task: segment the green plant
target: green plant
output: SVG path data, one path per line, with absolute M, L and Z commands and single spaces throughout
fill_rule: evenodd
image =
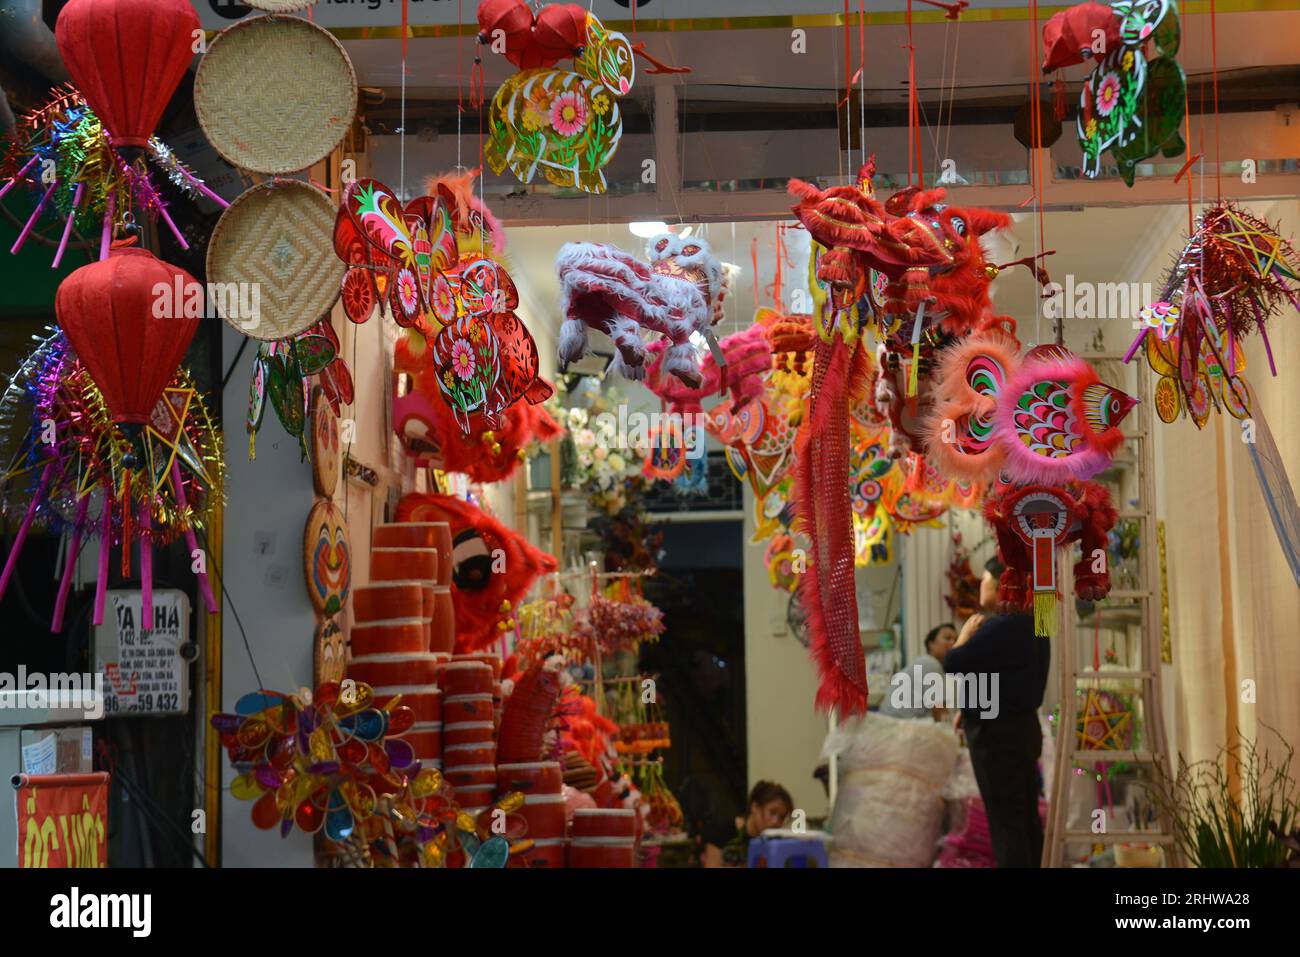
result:
M 1290 772 L 1294 749 L 1273 728 L 1267 728 L 1280 742 L 1285 756 L 1279 760 L 1242 735 L 1237 745 L 1221 746 L 1215 759 L 1187 763 L 1180 752 L 1177 773 L 1171 778 L 1158 766 L 1151 793 L 1164 818 L 1171 823 L 1177 844 L 1194 866 L 1208 868 L 1284 867 L 1289 851 L 1283 837 L 1300 827 L 1300 794 Z M 1233 795 L 1232 778 L 1234 770 L 1240 781 L 1240 797 Z

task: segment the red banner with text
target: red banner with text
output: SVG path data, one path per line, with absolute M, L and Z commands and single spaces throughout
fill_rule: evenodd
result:
M 19 866 L 26 868 L 106 867 L 109 774 L 101 773 L 15 776 Z

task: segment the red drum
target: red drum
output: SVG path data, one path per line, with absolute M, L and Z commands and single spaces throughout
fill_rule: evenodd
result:
M 423 601 L 422 582 L 412 580 L 407 576 L 400 580 L 377 582 L 354 587 L 351 592 L 355 623 L 426 618 Z
M 575 838 L 570 842 L 569 853 L 569 865 L 574 868 L 635 868 L 636 851 L 634 842 L 630 839 L 623 840 L 611 838 Z
M 413 654 L 389 654 L 354 657 L 347 667 L 346 676 L 375 687 L 385 687 L 397 685 L 415 685 L 434 686 L 436 681 L 436 661 L 433 655 L 428 653 Z
M 572 835 L 575 839 L 582 838 L 620 838 L 631 842 L 635 840 L 637 833 L 637 814 L 635 810 L 626 809 L 579 808 L 574 810 Z
M 407 618 L 353 624 L 350 636 L 353 658 L 381 655 L 427 653 L 427 626 L 421 618 Z
M 531 868 L 563 868 L 565 864 L 565 839 L 559 839 L 542 839 L 536 840 L 533 846 L 527 851 L 510 857 L 508 867 Z
M 476 694 L 472 695 L 448 696 L 444 699 L 444 720 L 450 723 L 475 722 L 491 722 L 493 718 L 493 702 L 490 694 Z
M 437 723 L 417 723 L 400 738 L 410 744 L 417 759 L 425 760 L 440 759 L 444 756 L 441 737 L 441 725 Z
M 451 585 L 454 570 L 453 543 L 450 525 L 445 522 L 432 522 L 435 539 L 435 546 L 439 554 L 448 558 L 439 562 L 438 574 L 434 577 L 440 586 L 448 587 Z
M 430 581 L 421 584 L 422 602 L 422 611 L 421 616 L 424 621 L 426 636 L 426 649 L 432 652 L 433 624 L 435 597 L 435 587 Z
M 518 791 L 528 795 L 557 795 L 561 793 L 563 782 L 563 773 L 561 765 L 557 762 L 532 762 L 526 763 L 498 764 L 497 790 L 502 793 Z
M 445 765 L 446 759 L 444 750 L 444 775 L 459 792 L 461 788 L 480 789 L 486 789 L 486 793 L 490 796 L 495 786 L 496 769 L 494 765 L 486 765 L 451 767 Z
M 419 522 L 397 522 L 380 524 L 373 529 L 372 547 L 423 547 L 438 548 L 437 523 Z
M 376 547 L 371 550 L 371 582 L 406 580 L 416 579 L 421 581 L 434 580 L 439 572 L 438 551 L 433 548 L 382 548 Z
M 561 794 L 533 794 L 525 797 L 525 803 L 519 811 L 528 823 L 527 839 L 560 839 L 564 837 L 566 825 L 564 800 Z
M 486 694 L 491 696 L 493 688 L 492 672 L 489 666 L 481 662 L 457 660 L 454 658 L 442 666 L 439 675 L 439 686 L 450 696 Z
M 431 633 L 429 649 L 434 652 L 450 654 L 454 649 L 456 636 L 455 623 L 455 613 L 453 599 L 449 588 L 444 586 L 435 586 L 433 594 Z
M 410 685 L 408 686 L 384 686 L 374 688 L 376 707 L 382 708 L 395 697 L 401 695 L 398 706 L 409 706 L 414 713 L 417 726 L 423 723 L 441 723 L 442 717 L 441 701 L 442 695 L 435 685 Z
M 480 786 L 463 785 L 465 786 L 454 786 L 454 799 L 461 808 L 475 817 L 483 811 L 488 809 L 492 804 L 493 799 L 492 788 Z
M 444 724 L 445 745 L 449 745 L 479 743 L 495 743 L 495 730 L 493 724 L 489 722 L 457 722 Z
M 453 655 L 453 661 L 481 662 L 492 667 L 493 681 L 497 682 L 501 678 L 502 660 L 499 655 L 483 652 L 478 653 Z
M 494 742 L 474 742 L 470 743 L 449 744 L 444 747 L 443 755 L 446 767 L 450 769 L 456 767 L 470 767 L 491 765 L 495 767 L 496 753 L 496 747 Z

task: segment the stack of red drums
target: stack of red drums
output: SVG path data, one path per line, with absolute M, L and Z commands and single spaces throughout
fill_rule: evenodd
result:
M 635 866 L 638 820 L 636 811 L 629 809 L 592 809 L 580 808 L 574 810 L 569 856 L 569 866 L 576 868 L 630 868 Z
M 496 725 L 493 719 L 493 698 L 494 671 L 492 665 L 469 656 L 454 656 L 440 667 L 439 680 L 445 694 L 444 717 L 446 736 L 444 743 L 444 774 L 454 788 L 457 803 L 469 813 L 475 814 L 490 806 L 496 791 Z
M 534 762 L 530 763 L 502 764 L 497 766 L 497 784 L 498 796 L 517 791 L 524 795 L 524 806 L 518 811 L 528 823 L 527 837 L 535 843 L 527 853 L 511 857 L 511 866 L 541 868 L 564 867 L 566 822 L 564 797 L 562 793 L 563 779 L 562 766 L 557 762 Z
M 405 737 L 425 767 L 442 767 L 443 757 L 442 694 L 437 683 L 438 668 L 450 658 L 455 639 L 454 617 L 449 590 L 439 591 L 441 582 L 450 583 L 452 560 L 450 527 L 445 523 L 398 523 L 376 526 L 371 557 L 371 583 L 352 589 L 353 619 L 348 677 L 373 686 L 377 705 L 382 707 L 401 695 L 400 703 L 413 709 L 417 720 Z

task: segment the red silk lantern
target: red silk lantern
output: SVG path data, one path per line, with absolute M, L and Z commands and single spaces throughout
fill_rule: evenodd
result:
M 480 26 L 479 41 L 490 45 L 496 40 L 495 33 L 501 30 L 505 41 L 504 57 L 521 70 L 552 66 L 559 61 L 573 57 L 586 41 L 587 10 L 576 4 L 550 4 L 542 8 L 536 16 L 523 0 L 482 0 L 477 15 Z
M 202 286 L 185 271 L 160 260 L 145 249 L 116 247 L 107 259 L 83 266 L 64 279 L 56 292 L 56 317 L 74 351 L 103 395 L 114 421 L 133 439 L 139 434 L 181 361 L 199 325 L 202 311 Z
M 55 32 L 59 50 L 75 85 L 108 131 L 116 149 L 144 149 L 166 106 L 194 56 L 193 43 L 201 22 L 188 0 L 71 0 L 59 15 Z
M 1069 66 L 1080 64 L 1093 57 L 1104 58 L 1105 53 L 1121 45 L 1119 18 L 1109 6 L 1090 0 L 1054 14 L 1043 27 L 1044 60 L 1042 69 L 1046 73 Z M 1100 51 L 1095 54 L 1093 48 L 1099 33 L 1105 39 Z

